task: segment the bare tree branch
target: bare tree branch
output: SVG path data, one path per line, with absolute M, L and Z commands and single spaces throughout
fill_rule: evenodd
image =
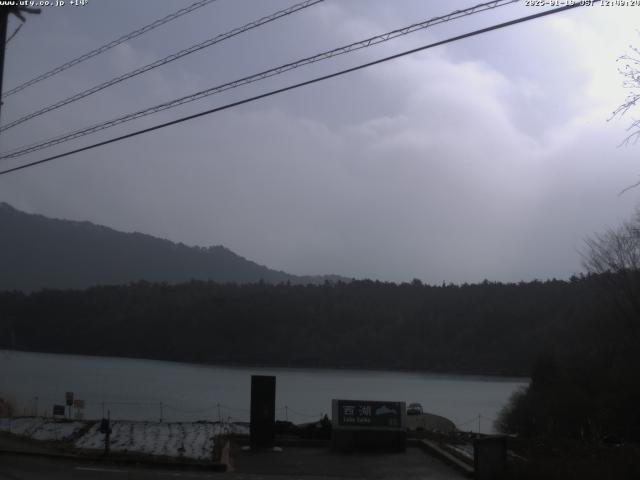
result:
M 606 297 L 614 306 L 617 312 L 623 320 L 629 336 L 637 340 L 640 335 L 640 208 L 630 221 L 624 222 L 621 226 L 607 230 L 604 234 L 598 234 L 585 240 L 586 249 L 581 253 L 584 267 L 590 274 L 597 275 L 602 281 L 608 292 Z
M 637 92 L 640 90 L 640 48 L 629 45 L 630 53 L 622 55 L 617 59 L 618 65 L 618 71 L 623 78 L 622 84 L 624 88 L 632 89 L 625 99 L 622 104 L 615 109 L 607 120 L 609 121 L 617 117 L 622 117 L 635 107 L 640 103 L 640 93 Z M 630 144 L 635 144 L 640 138 L 640 120 L 633 120 L 627 130 L 629 133 L 618 146 L 627 146 Z M 635 184 L 624 189 L 621 194 L 639 185 Z

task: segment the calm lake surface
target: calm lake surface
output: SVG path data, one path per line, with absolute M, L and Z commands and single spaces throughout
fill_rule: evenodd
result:
M 449 418 L 462 429 L 477 431 L 479 415 L 481 432 L 493 432 L 493 421 L 514 390 L 527 385 L 528 379 L 481 376 L 355 370 L 231 367 L 210 366 L 149 360 L 7 351 L 0 350 L 0 397 L 14 399 L 21 414 L 51 414 L 53 404 L 64 404 L 65 392 L 73 391 L 76 399 L 85 400 L 85 418 L 98 418 L 109 409 L 112 418 L 123 419 L 176 421 L 229 419 L 238 421 L 249 420 L 251 374 L 276 375 L 276 417 L 299 423 L 315 420 L 325 413 L 330 414 L 332 398 L 420 402 L 426 411 Z

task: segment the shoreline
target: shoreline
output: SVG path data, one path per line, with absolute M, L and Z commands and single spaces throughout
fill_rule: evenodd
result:
M 420 374 L 435 377 L 473 377 L 477 379 L 487 378 L 493 381 L 520 382 L 526 383 L 530 381 L 530 376 L 506 373 L 470 371 L 428 370 L 413 368 L 356 367 L 352 366 L 322 366 L 296 365 L 273 363 L 257 365 L 252 363 L 228 362 L 211 363 L 159 358 L 121 356 L 86 353 L 77 353 L 50 351 L 26 350 L 0 348 L 0 356 L 11 352 L 20 353 L 27 353 L 49 355 L 63 355 L 77 357 L 82 356 L 109 359 L 131 360 L 155 362 L 164 362 L 174 364 L 207 367 L 213 367 L 235 369 L 246 369 L 253 368 L 261 370 L 268 370 L 272 369 L 297 371 L 302 370 L 328 371 L 335 370 L 339 371 L 399 373 L 409 373 Z

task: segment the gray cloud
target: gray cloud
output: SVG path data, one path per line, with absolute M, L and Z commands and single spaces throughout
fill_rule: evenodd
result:
M 209 117 L 0 178 L 0 199 L 27 210 L 63 218 L 86 219 L 128 231 L 136 230 L 191 244 L 222 244 L 260 263 L 297 274 L 326 273 L 400 281 L 417 277 L 429 282 L 530 279 L 568 276 L 580 270 L 579 250 L 584 237 L 629 215 L 637 201 L 637 191 L 618 198 L 618 191 L 637 178 L 637 148 L 615 148 L 624 134 L 624 121 L 604 121 L 622 96 L 614 60 L 637 37 L 625 9 L 586 9 L 441 48 Z M 111 117 L 290 60 L 470 4 L 466 2 L 386 2 L 331 2 L 127 83 L 7 133 L 2 150 Z M 113 2 L 98 2 L 72 11 L 46 10 L 40 19 L 31 19 L 9 47 L 6 87 L 175 9 L 175 2 Z M 292 3 L 280 1 L 220 1 L 198 14 L 107 54 L 6 102 L 2 116 L 9 119 L 209 36 Z M 96 136 L 102 138 L 256 93 L 274 87 L 532 11 L 516 7 L 424 33 L 245 88 Z

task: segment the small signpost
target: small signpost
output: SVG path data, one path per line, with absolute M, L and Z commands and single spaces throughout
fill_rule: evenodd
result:
M 65 406 L 63 405 L 53 405 L 53 415 L 54 417 L 59 416 L 65 416 Z
M 76 419 L 82 419 L 84 411 L 85 405 L 85 401 L 80 399 L 74 399 L 73 404 L 75 416 Z
M 71 407 L 73 406 L 74 398 L 74 393 L 72 392 L 66 392 L 65 395 L 66 406 L 68 407 L 69 411 L 69 417 L 70 419 L 72 415 L 71 412 Z
M 404 451 L 406 447 L 406 402 L 355 400 L 347 400 L 333 399 L 332 404 L 332 445 L 335 450 L 371 449 L 397 451 Z

